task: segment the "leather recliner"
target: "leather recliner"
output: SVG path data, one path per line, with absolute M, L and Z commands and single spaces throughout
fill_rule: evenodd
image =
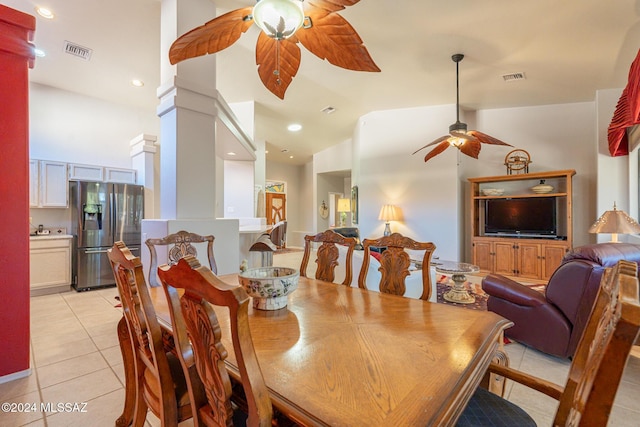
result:
M 640 264 L 640 245 L 621 243 L 604 243 L 581 246 L 566 254 L 561 264 L 550 278 L 544 294 L 503 276 L 490 274 L 483 279 L 482 288 L 489 296 L 487 304 L 488 310 L 497 313 L 514 322 L 514 326 L 504 331 L 507 337 L 546 353 L 564 358 L 572 357 L 585 327 L 590 313 L 605 269 L 613 266 L 622 259 Z

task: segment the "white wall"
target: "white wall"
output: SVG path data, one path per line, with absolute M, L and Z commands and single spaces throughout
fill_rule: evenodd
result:
M 245 218 L 254 217 L 254 162 L 250 161 L 230 161 L 226 160 L 224 164 L 224 218 Z
M 378 220 L 379 212 L 383 204 L 394 204 L 402 210 L 403 221 L 391 223 L 391 229 L 420 241 L 433 241 L 437 247 L 435 255 L 443 259 L 461 260 L 460 235 L 461 231 L 458 216 L 461 209 L 458 193 L 457 150 L 450 149 L 426 163 L 422 160 L 430 148 L 426 149 L 415 155 L 411 155 L 415 150 L 448 132 L 448 127 L 455 117 L 455 105 L 423 107 L 374 112 L 361 117 L 353 139 L 355 145 L 354 164 L 358 165 L 358 173 L 353 175 L 351 184 L 359 186 L 359 227 L 362 238 L 376 238 L 383 235 L 384 223 Z
M 113 103 L 34 83 L 30 83 L 30 158 L 127 168 L 131 168 L 131 159 L 129 153 L 129 144 L 132 139 L 143 133 L 160 136 L 160 122 L 154 111 L 147 111 Z

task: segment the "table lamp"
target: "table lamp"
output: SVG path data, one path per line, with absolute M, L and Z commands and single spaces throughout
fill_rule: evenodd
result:
M 340 214 L 340 226 L 345 228 L 346 224 L 346 218 L 347 212 L 350 212 L 351 208 L 351 200 L 347 198 L 339 198 L 338 201 L 337 206 L 337 210 Z
M 602 214 L 589 229 L 589 233 L 608 233 L 612 234 L 612 238 L 611 242 L 618 242 L 618 234 L 635 234 L 640 233 L 640 224 L 623 211 L 617 210 L 615 202 L 614 203 L 613 210 L 609 210 Z
M 399 209 L 393 205 L 383 205 L 380 212 L 379 216 L 379 220 L 385 221 L 385 225 L 384 236 L 388 236 L 391 234 L 390 225 L 390 221 L 395 221 L 400 219 Z

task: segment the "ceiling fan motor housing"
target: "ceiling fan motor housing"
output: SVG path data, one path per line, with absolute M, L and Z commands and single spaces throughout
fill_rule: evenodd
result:
M 467 131 L 467 124 L 459 121 L 456 121 L 455 123 L 449 126 L 449 132 L 461 132 L 466 133 Z

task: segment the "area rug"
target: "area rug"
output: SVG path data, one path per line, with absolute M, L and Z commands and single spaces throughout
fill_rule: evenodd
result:
M 437 278 L 437 303 L 443 303 L 475 310 L 487 310 L 487 303 L 488 295 L 481 289 L 481 277 L 479 282 L 467 280 L 464 285 L 468 292 L 476 298 L 474 303 L 467 304 L 451 302 L 444 299 L 443 295 L 450 289 L 454 282 L 447 276 L 442 275 Z

